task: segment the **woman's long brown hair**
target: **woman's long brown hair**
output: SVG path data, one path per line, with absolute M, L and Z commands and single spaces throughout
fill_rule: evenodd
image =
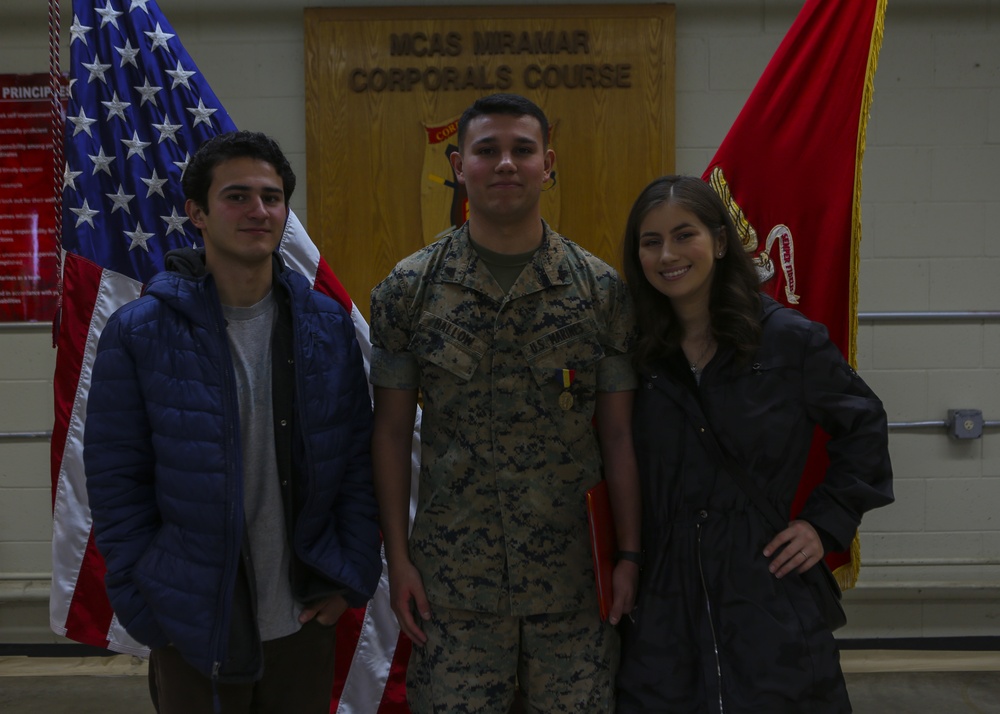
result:
M 732 220 L 721 199 L 708 183 L 697 177 L 672 175 L 658 178 L 645 187 L 634 202 L 627 221 L 623 243 L 623 273 L 635 306 L 639 335 L 635 351 L 635 362 L 640 369 L 648 369 L 653 362 L 680 348 L 683 332 L 669 299 L 650 285 L 643 272 L 639 257 L 640 227 L 647 214 L 655 208 L 667 203 L 672 203 L 694 214 L 709 230 L 716 239 L 723 235 L 726 248 L 724 256 L 716 259 L 709 304 L 712 334 L 717 341 L 732 348 L 740 360 L 747 360 L 759 345 L 761 332 L 760 313 L 761 305 L 757 273 L 739 238 Z

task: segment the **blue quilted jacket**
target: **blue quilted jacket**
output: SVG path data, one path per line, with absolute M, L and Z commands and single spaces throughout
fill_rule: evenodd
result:
M 106 585 L 116 617 L 134 639 L 153 648 L 172 643 L 187 661 L 209 677 L 226 671 L 234 596 L 239 594 L 244 525 L 240 435 L 235 381 L 219 299 L 212 276 L 203 271 L 187 275 L 169 270 L 152 278 L 143 296 L 116 311 L 101 334 L 87 407 L 84 456 L 87 486 L 97 545 L 107 564 Z M 291 547 L 301 569 L 341 590 L 352 607 L 362 605 L 374 594 L 381 572 L 380 548 L 370 462 L 371 404 L 360 350 L 350 316 L 333 300 L 310 289 L 306 279 L 275 260 L 275 296 L 288 296 L 294 361 L 294 421 L 292 465 L 295 481 Z M 235 673 L 259 677 L 258 661 L 250 672 Z M 251 642 L 259 648 L 254 621 Z

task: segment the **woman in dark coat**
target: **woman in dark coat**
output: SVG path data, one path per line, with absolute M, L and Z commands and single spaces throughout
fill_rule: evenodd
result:
M 644 189 L 633 206 L 624 237 L 624 273 L 634 300 L 641 333 L 635 356 L 641 377 L 632 424 L 643 492 L 643 540 L 645 559 L 633 621 L 625 623 L 618 700 L 618 714 L 851 712 L 835 641 L 800 575 L 817 564 L 828 550 L 848 550 L 864 512 L 893 501 L 886 418 L 882 404 L 829 340 L 825 327 L 759 293 L 756 273 L 721 199 L 698 177 L 659 178 Z M 711 430 L 723 451 L 743 469 L 781 514 L 789 514 L 817 423 L 828 433 L 829 469 L 796 518 L 776 533 L 706 444 L 703 429 Z

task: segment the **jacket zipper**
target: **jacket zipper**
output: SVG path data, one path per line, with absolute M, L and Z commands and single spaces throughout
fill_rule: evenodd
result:
M 702 564 L 701 542 L 702 530 L 701 524 L 697 524 L 697 542 L 698 550 L 697 557 L 698 567 L 704 594 L 708 620 L 712 637 L 713 653 L 715 661 L 718 687 L 718 696 L 719 714 L 724 714 L 725 710 L 723 705 L 722 686 L 721 664 L 717 639 L 714 625 L 712 609 Z
M 288 543 L 293 562 L 299 557 L 304 564 L 308 562 L 305 557 L 299 555 L 296 550 L 297 530 L 303 520 L 302 516 L 315 504 L 316 476 L 311 444 L 305 435 L 310 427 L 306 419 L 305 399 L 298 396 L 308 394 L 302 381 L 304 377 L 300 363 L 301 348 L 300 323 L 296 317 L 296 296 L 283 275 L 279 273 L 274 282 L 284 291 L 284 296 L 275 298 L 279 300 L 287 298 L 287 304 L 279 309 L 286 308 L 291 338 L 291 357 L 293 361 L 293 376 L 295 395 L 293 402 L 293 418 L 297 420 L 299 433 L 303 434 L 301 441 L 303 453 L 301 475 L 303 480 L 297 484 L 297 489 L 293 485 L 294 473 L 289 472 L 288 501 L 290 505 L 285 514 L 291 521 L 285 524 L 288 535 Z M 298 518 L 294 518 L 296 497 L 302 497 L 301 510 Z M 293 429 L 289 443 L 294 455 L 295 446 L 295 432 Z M 296 489 L 300 495 L 296 496 Z
M 223 635 L 228 636 L 228 631 L 225 627 L 225 611 L 233 596 L 233 585 L 235 578 L 232 568 L 239 558 L 239 553 L 232 557 L 233 542 L 238 542 L 235 538 L 229 538 L 237 521 L 236 514 L 238 507 L 237 498 L 229 498 L 229 507 L 227 511 L 228 524 L 225 529 L 226 537 L 225 569 L 222 584 L 228 591 L 219 601 L 212 647 L 213 654 L 218 658 L 213 663 L 213 680 L 218 680 L 222 663 L 221 659 L 222 639 Z M 239 413 L 238 404 L 232 404 L 235 398 L 233 387 L 235 380 L 232 365 L 232 360 L 224 327 L 225 322 L 217 295 L 207 301 L 213 316 L 216 336 L 219 341 L 221 360 L 224 372 L 224 412 L 231 415 Z M 226 493 L 228 497 L 235 488 L 232 482 L 241 468 L 237 436 L 234 430 L 232 417 L 225 420 L 227 462 L 231 458 L 235 458 L 236 462 L 231 473 L 227 468 L 226 481 Z M 242 538 L 236 547 L 241 548 Z

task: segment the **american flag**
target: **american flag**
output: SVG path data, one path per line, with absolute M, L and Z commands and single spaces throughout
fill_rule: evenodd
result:
M 49 623 L 54 631 L 75 641 L 144 656 L 147 649 L 130 638 L 114 617 L 104 589 L 104 564 L 94 545 L 83 470 L 82 449 L 88 391 L 96 343 L 109 316 L 120 306 L 139 296 L 143 283 L 163 268 L 163 257 L 169 250 L 202 243 L 185 214 L 180 180 L 191 156 L 208 137 L 237 128 L 153 0 L 77 0 L 73 5 L 70 46 L 70 95 L 65 135 L 62 240 L 64 250 L 62 308 L 56 325 L 57 357 L 54 381 L 55 419 L 52 444 L 53 529 L 53 573 Z M 338 627 L 338 669 L 331 712 L 364 714 L 406 712 L 402 675 L 409 650 L 389 606 L 385 571 L 378 592 L 367 608 L 347 613 Z M 280 249 L 287 264 L 313 281 L 315 288 L 335 297 L 351 312 L 368 369 L 370 346 L 367 324 L 294 214 L 290 214 Z M 418 437 L 414 436 L 414 466 L 418 452 Z

